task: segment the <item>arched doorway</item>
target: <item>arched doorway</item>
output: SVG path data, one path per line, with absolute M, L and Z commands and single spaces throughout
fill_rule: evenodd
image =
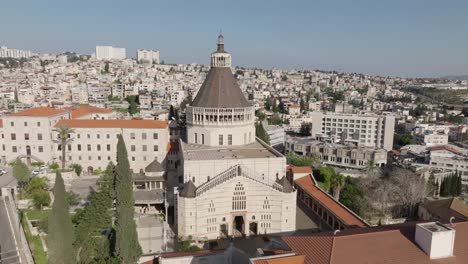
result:
M 258 233 L 258 226 L 256 222 L 251 222 L 249 225 L 249 229 L 250 235 L 257 235 Z
M 93 172 L 93 167 L 91 166 L 90 165 L 87 169 L 88 174 L 92 174 Z
M 236 236 L 240 236 L 244 235 L 244 228 L 245 224 L 243 216 L 235 216 L 233 223 L 233 235 Z

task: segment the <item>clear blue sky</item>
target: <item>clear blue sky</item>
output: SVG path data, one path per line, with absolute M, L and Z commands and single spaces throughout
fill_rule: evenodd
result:
M 401 0 L 283 1 L 269 0 L 205 1 L 201 0 L 181 1 L 145 1 L 59 0 L 55 1 L 43 0 L 12 0 L 2 1 L 0 9 L 0 44 L 14 48 L 29 49 L 35 52 L 50 52 L 73 51 L 90 55 L 97 44 L 109 44 L 127 48 L 127 54 L 133 57 L 137 48 L 161 50 L 161 56 L 166 62 L 185 63 L 208 63 L 209 54 L 214 50 L 218 31 L 221 27 L 225 36 L 226 48 L 233 56 L 233 63 L 240 66 L 270 68 L 305 68 L 363 72 L 389 75 L 412 76 L 437 76 L 451 74 L 468 74 L 468 0 Z

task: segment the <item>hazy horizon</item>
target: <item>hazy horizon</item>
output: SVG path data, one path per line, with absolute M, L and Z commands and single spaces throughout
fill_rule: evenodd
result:
M 3 2 L 0 20 L 0 45 L 42 53 L 56 53 L 70 51 L 85 54 L 92 54 L 96 45 L 111 45 L 127 48 L 127 57 L 134 57 L 137 49 L 152 49 L 161 51 L 161 59 L 169 63 L 209 63 L 209 55 L 215 48 L 217 34 L 222 27 L 226 48 L 233 55 L 233 64 L 249 68 L 310 69 L 331 70 L 403 77 L 436 77 L 468 74 L 468 35 L 466 31 L 465 12 L 468 8 L 467 1 L 394 1 L 387 3 L 371 1 L 331 1 L 319 4 L 306 1 L 289 2 L 279 1 L 240 1 L 232 2 L 210 1 L 197 2 L 173 1 L 169 3 L 150 1 L 129 2 L 117 1 L 82 1 L 69 3 L 64 1 L 20 1 Z

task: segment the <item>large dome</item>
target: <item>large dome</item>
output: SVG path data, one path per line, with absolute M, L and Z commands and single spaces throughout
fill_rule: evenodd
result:
M 205 80 L 192 103 L 191 106 L 195 107 L 218 108 L 234 108 L 249 107 L 250 105 L 246 99 L 229 67 L 212 67 L 208 73 Z

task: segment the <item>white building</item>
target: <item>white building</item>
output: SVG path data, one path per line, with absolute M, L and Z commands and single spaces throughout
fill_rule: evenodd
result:
M 220 237 L 290 232 L 295 231 L 296 201 L 296 193 L 286 178 L 286 161 L 284 156 L 266 144 L 255 139 L 254 109 L 245 98 L 231 70 L 231 55 L 224 50 L 223 38 L 221 34 L 218 39 L 218 50 L 211 55 L 211 68 L 191 106 L 187 106 L 187 142 L 181 142 L 182 163 L 178 173 L 184 187 L 176 193 L 176 215 L 178 236 L 202 239 L 215 239 Z
M 138 49 L 137 52 L 137 61 L 142 62 L 146 62 L 159 64 L 160 62 L 160 53 L 159 51 L 140 49 Z
M 95 55 L 96 55 L 96 59 L 101 60 L 110 60 L 114 59 L 117 60 L 121 60 L 126 58 L 126 50 L 125 48 L 121 48 L 109 46 L 96 46 L 96 50 Z
M 393 140 L 395 121 L 394 115 L 378 115 L 366 113 L 360 114 L 352 114 L 328 112 L 309 112 L 306 116 L 290 119 L 290 129 L 299 132 L 302 123 L 311 123 L 312 127 L 311 132 L 312 137 L 318 139 L 328 142 L 335 143 L 352 143 L 358 146 L 380 148 L 390 151 L 393 146 Z
M 63 126 L 68 126 L 74 130 L 67 145 L 66 156 L 66 165 L 78 163 L 88 172 L 98 169 L 103 170 L 110 161 L 116 162 L 117 135 L 122 134 L 126 144 L 131 169 L 138 171 L 144 168 L 153 161 L 165 162 L 169 140 L 169 131 L 167 122 L 152 120 L 115 120 L 115 113 L 107 109 L 84 106 L 70 109 L 59 109 L 44 107 L 33 108 L 10 115 L 2 117 L 0 124 L 0 142 L 1 150 L 0 160 L 2 164 L 9 163 L 19 158 L 30 164 L 34 161 L 47 163 L 60 162 L 62 153 L 57 134 L 53 129 Z
M 14 49 L 9 49 L 5 46 L 1 46 L 0 49 L 0 57 L 5 58 L 5 57 L 16 58 L 28 58 L 32 56 L 32 55 L 31 51 Z

